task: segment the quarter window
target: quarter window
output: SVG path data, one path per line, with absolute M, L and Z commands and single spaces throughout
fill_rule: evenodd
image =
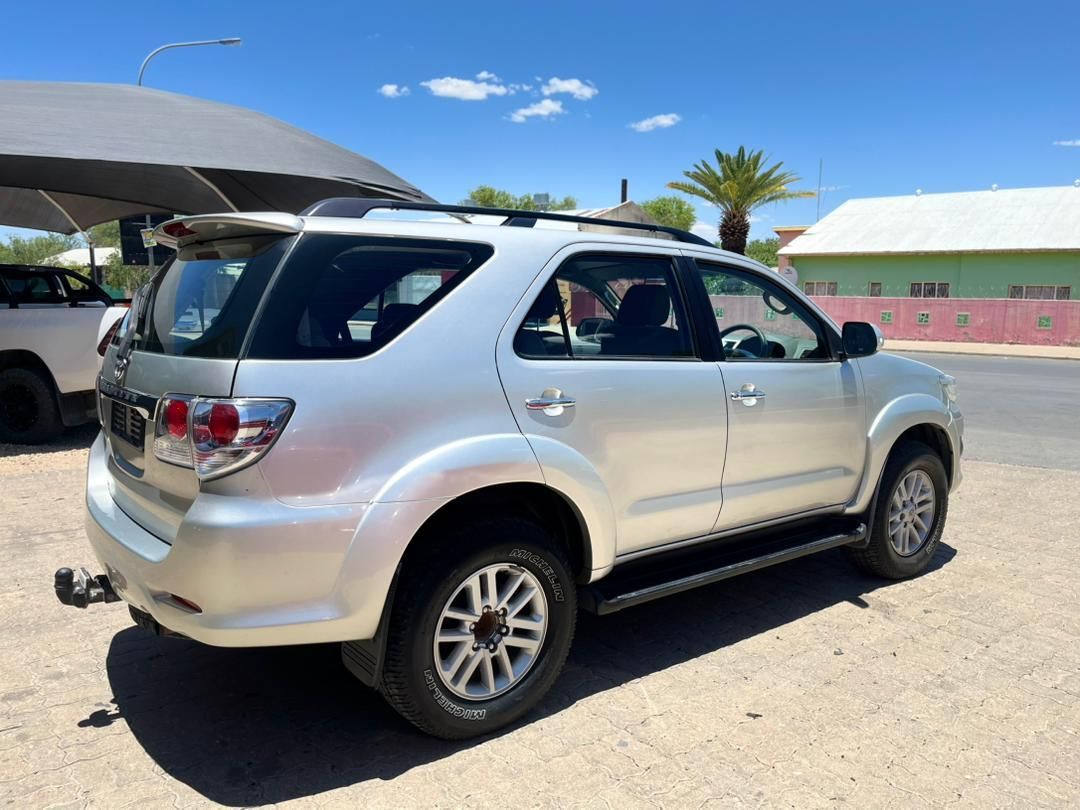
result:
M 639 358 L 662 359 L 688 358 L 694 355 L 689 329 L 670 259 L 665 258 L 591 254 L 568 260 L 544 288 L 528 312 L 515 337 L 514 346 L 519 355 L 533 359 L 571 358 L 578 359 Z
M 725 360 L 804 360 L 830 358 L 830 353 L 824 332 L 817 318 L 791 293 L 752 274 L 733 270 L 722 265 L 698 262 L 713 311 L 723 313 L 723 318 L 717 317 Z M 836 282 L 807 282 L 819 284 Z

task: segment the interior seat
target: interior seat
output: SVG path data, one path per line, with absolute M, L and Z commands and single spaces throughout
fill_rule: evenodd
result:
M 671 301 L 667 286 L 656 284 L 639 284 L 629 288 L 623 297 L 610 333 L 601 337 L 601 354 L 615 356 L 680 356 L 686 353 L 682 336 L 678 330 L 664 325 L 671 315 Z

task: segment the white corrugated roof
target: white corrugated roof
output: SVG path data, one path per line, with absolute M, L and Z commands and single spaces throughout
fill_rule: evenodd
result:
M 90 267 L 90 252 L 88 248 L 74 248 L 60 253 L 45 260 L 44 265 L 82 266 Z M 101 266 L 115 253 L 120 249 L 115 247 L 97 247 L 94 252 L 96 265 Z
M 1067 186 L 856 199 L 848 200 L 778 252 L 787 256 L 994 252 L 1080 251 L 1080 187 Z

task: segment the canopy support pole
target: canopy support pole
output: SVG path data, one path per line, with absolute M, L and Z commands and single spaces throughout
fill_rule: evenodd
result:
M 233 212 L 238 212 L 239 210 L 231 201 L 217 186 L 196 170 L 190 167 L 183 167 L 193 176 L 213 191 L 225 204 Z
M 63 215 L 77 232 L 81 234 L 88 245 L 89 251 L 91 278 L 96 284 L 100 285 L 103 280 L 100 276 L 100 271 L 96 264 L 93 244 L 91 236 L 85 231 L 80 226 L 63 206 L 58 203 L 50 194 L 42 189 L 37 189 L 39 193 Z

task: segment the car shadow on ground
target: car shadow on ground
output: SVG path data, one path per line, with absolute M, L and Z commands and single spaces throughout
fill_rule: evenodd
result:
M 114 708 L 92 712 L 78 725 L 105 728 L 122 718 L 158 767 L 212 801 L 231 806 L 277 803 L 373 779 L 388 780 L 419 765 L 446 757 L 481 741 L 447 742 L 426 737 L 401 720 L 376 694 L 353 679 L 342 666 L 337 645 L 239 650 L 211 648 L 184 639 L 155 637 L 134 626 L 115 635 L 107 655 L 107 672 L 114 696 Z M 581 614 L 576 640 L 563 675 L 526 724 L 565 709 L 585 697 L 781 627 L 800 618 L 844 601 L 867 608 L 866 596 L 889 584 L 857 573 L 837 550 L 806 558 L 605 617 Z M 943 544 L 932 561 L 931 572 L 948 563 L 957 552 Z
M 97 422 L 64 429 L 63 433 L 56 439 L 48 443 L 36 445 L 11 444 L 0 442 L 0 458 L 27 455 L 41 455 L 89 448 L 100 431 Z

